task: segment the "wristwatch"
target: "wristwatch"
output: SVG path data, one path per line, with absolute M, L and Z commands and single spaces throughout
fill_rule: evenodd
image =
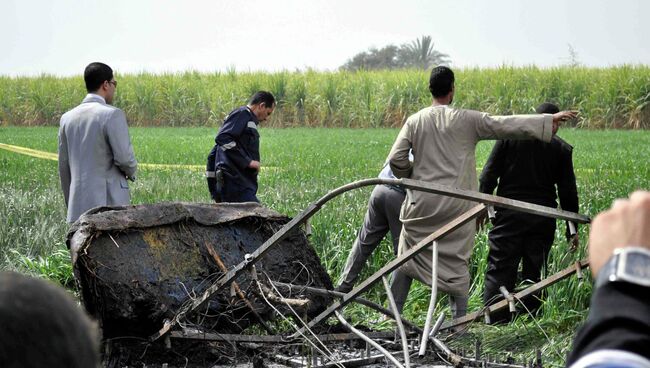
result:
M 611 282 L 626 282 L 646 287 L 650 287 L 650 252 L 647 248 L 635 247 L 616 248 L 613 255 L 598 273 L 595 284 L 596 288 L 601 286 L 606 283 Z

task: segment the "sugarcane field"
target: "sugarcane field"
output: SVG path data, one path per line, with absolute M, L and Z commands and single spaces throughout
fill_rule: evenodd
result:
M 50 4 L 44 0 L 8 1 L 0 6 L 6 16 L 0 70 L 0 367 L 135 368 L 493 367 L 498 368 L 585 367 L 650 367 L 650 54 L 643 38 L 650 26 L 636 18 L 650 10 L 650 2 L 630 0 L 614 6 L 604 0 L 526 4 L 510 0 L 492 4 L 469 0 L 447 4 L 410 0 L 401 3 L 289 2 L 206 3 L 100 2 Z

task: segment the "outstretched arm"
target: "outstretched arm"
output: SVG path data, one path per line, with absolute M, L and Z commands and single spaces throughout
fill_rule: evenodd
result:
M 576 116 L 576 112 L 570 111 L 565 111 L 553 114 L 512 115 L 506 116 L 492 116 L 488 114 L 474 111 L 467 111 L 474 126 L 477 141 L 487 139 L 539 139 L 546 142 L 550 142 L 553 136 L 557 131 L 560 123 Z

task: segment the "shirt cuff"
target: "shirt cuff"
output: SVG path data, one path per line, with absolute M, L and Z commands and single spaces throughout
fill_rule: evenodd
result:
M 553 116 L 550 114 L 543 114 L 544 118 L 542 129 L 541 140 L 545 142 L 550 142 L 553 136 L 552 128 L 553 126 Z

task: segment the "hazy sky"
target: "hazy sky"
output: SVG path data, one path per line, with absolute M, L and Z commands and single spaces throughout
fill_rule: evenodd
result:
M 80 74 L 87 63 L 102 60 L 121 73 L 145 71 L 160 72 L 190 70 L 209 71 L 234 69 L 238 71 L 259 70 L 292 70 L 310 67 L 321 70 L 334 70 L 355 54 L 368 48 L 409 42 L 422 35 L 432 35 L 437 50 L 449 54 L 454 67 L 512 65 L 553 66 L 569 62 L 569 44 L 574 48 L 581 63 L 590 66 L 606 66 L 626 63 L 650 65 L 650 0 L 556 0 L 534 1 L 505 0 L 389 1 L 380 0 L 366 1 L 340 0 L 265 1 L 67 0 L 0 0 L 0 75 L 32 75 L 44 72 L 59 75 Z

